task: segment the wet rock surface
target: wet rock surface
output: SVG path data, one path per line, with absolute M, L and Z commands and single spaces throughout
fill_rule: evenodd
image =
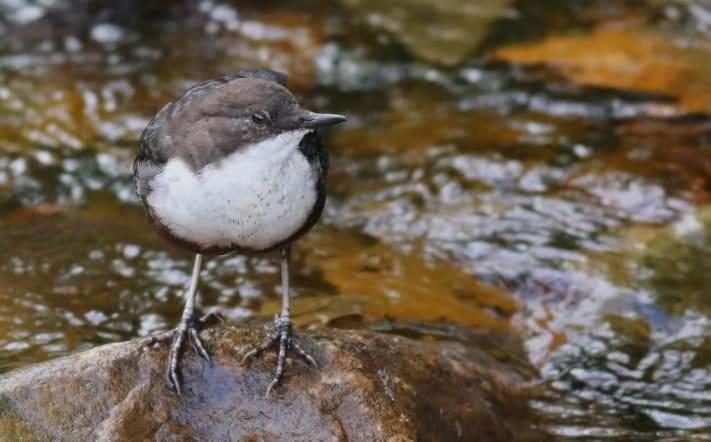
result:
M 184 394 L 180 398 L 168 389 L 163 377 L 168 345 L 146 338 L 104 346 L 9 373 L 0 380 L 0 439 L 49 440 L 347 440 L 351 441 L 466 440 L 496 441 L 536 440 L 530 429 L 522 378 L 481 351 L 456 342 L 413 340 L 399 336 L 363 331 L 332 330 L 300 334 L 303 343 L 321 366 L 317 371 L 296 359 L 287 359 L 286 379 L 267 399 L 263 394 L 271 378 L 275 359 L 272 352 L 243 366 L 239 362 L 244 348 L 261 340 L 263 327 L 237 328 L 220 324 L 201 333 L 214 359 L 210 364 L 202 361 L 190 350 L 183 356 Z

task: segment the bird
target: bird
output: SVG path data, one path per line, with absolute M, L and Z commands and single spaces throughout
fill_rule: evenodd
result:
M 182 394 L 180 363 L 183 346 L 189 342 L 201 358 L 210 361 L 210 356 L 199 336 L 201 323 L 196 314 L 197 288 L 203 257 L 235 253 L 250 255 L 278 251 L 280 256 L 282 306 L 274 321 L 274 329 L 261 344 L 244 353 L 243 362 L 258 355 L 273 346 L 277 346 L 277 361 L 273 378 L 266 391 L 267 396 L 281 381 L 286 353 L 291 349 L 316 368 L 316 361 L 296 341 L 292 328 L 289 300 L 289 275 L 290 251 L 293 243 L 311 229 L 321 216 L 326 198 L 326 177 L 329 165 L 328 152 L 318 133 L 319 128 L 345 122 L 347 117 L 337 114 L 311 112 L 303 108 L 286 86 L 287 75 L 267 69 L 244 69 L 237 72 L 196 84 L 158 111 L 143 130 L 133 165 L 134 187 L 150 222 L 160 235 L 177 246 L 194 254 L 192 273 L 179 323 L 169 336 L 171 341 L 166 372 L 167 381 L 178 395 Z

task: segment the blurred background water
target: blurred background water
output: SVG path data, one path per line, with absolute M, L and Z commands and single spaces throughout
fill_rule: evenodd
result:
M 425 339 L 457 339 L 477 344 L 516 369 L 535 372 L 542 385 L 530 401 L 537 415 L 531 424 L 560 440 L 707 440 L 711 432 L 711 4 L 703 0 L 492 0 L 472 2 L 448 0 L 197 1 L 0 0 L 0 371 L 89 348 L 171 328 L 178 319 L 191 265 L 190 257 L 161 241 L 151 230 L 133 192 L 129 168 L 141 130 L 155 111 L 191 84 L 246 67 L 267 67 L 290 73 L 290 87 L 309 108 L 348 115 L 348 124 L 326 133 L 333 160 L 329 202 L 321 224 L 295 247 L 295 315 L 299 326 L 363 327 Z M 201 299 L 206 310 L 219 310 L 232 321 L 267 320 L 278 308 L 276 259 L 272 256 L 253 257 L 229 256 L 209 260 L 202 274 Z M 459 337 L 452 324 L 468 326 L 474 334 Z

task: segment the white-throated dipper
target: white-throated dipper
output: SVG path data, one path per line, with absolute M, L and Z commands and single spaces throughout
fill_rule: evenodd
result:
M 285 86 L 287 75 L 267 70 L 245 70 L 195 85 L 159 111 L 148 124 L 141 137 L 139 151 L 133 165 L 136 191 L 152 223 L 165 238 L 196 255 L 181 321 L 172 334 L 167 373 L 168 381 L 180 395 L 181 387 L 178 366 L 182 347 L 187 340 L 202 358 L 209 360 L 209 356 L 198 335 L 199 322 L 195 316 L 196 292 L 203 255 L 216 255 L 236 252 L 248 254 L 279 250 L 281 254 L 282 308 L 275 320 L 275 331 L 263 343 L 246 353 L 245 360 L 278 343 L 277 367 L 267 395 L 280 380 L 287 351 L 291 348 L 315 367 L 315 361 L 293 339 L 289 306 L 289 257 L 291 244 L 309 230 L 319 218 L 325 202 L 325 179 L 328 168 L 328 154 L 316 131 L 320 127 L 344 122 L 347 118 L 336 114 L 320 114 L 304 110 Z

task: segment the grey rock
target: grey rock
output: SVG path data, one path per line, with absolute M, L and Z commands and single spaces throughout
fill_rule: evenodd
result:
M 210 364 L 199 359 L 191 349 L 183 355 L 184 394 L 179 398 L 167 386 L 163 376 L 168 344 L 145 338 L 101 347 L 7 373 L 0 378 L 0 440 L 139 440 L 348 441 L 487 441 L 538 440 L 532 434 L 527 402 L 520 376 L 477 349 L 456 342 L 420 341 L 393 335 L 362 331 L 324 330 L 300 334 L 301 341 L 321 365 L 317 371 L 296 358 L 288 359 L 285 379 L 269 398 L 263 397 L 274 367 L 273 352 L 240 366 L 241 353 L 263 337 L 261 326 L 250 329 L 219 325 L 200 333 L 214 358 Z

